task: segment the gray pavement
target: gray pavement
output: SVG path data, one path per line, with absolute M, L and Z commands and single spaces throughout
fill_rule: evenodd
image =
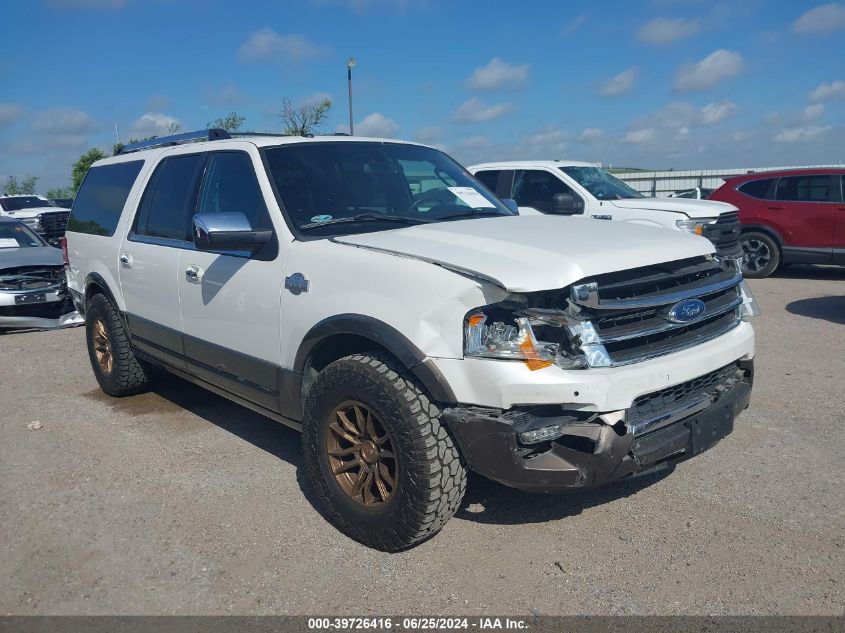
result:
M 166 378 L 154 392 L 118 401 L 100 393 L 88 364 L 83 329 L 0 335 L 0 614 L 516 614 L 842 614 L 845 601 L 845 517 L 845 269 L 793 266 L 771 279 L 750 282 L 764 313 L 758 321 L 757 377 L 752 405 L 726 440 L 672 472 L 573 496 L 525 495 L 473 475 L 462 509 L 437 537 L 409 551 L 392 555 L 370 550 L 340 535 L 317 514 L 303 490 L 298 434 L 176 378 Z M 26 429 L 36 419 L 42 428 Z

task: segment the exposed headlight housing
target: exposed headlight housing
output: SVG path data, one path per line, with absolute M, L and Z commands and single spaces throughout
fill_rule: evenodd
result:
M 35 231 L 40 231 L 42 227 L 41 222 L 41 216 L 39 215 L 37 216 L 24 218 L 20 218 L 21 222 L 31 229 Z
M 714 217 L 712 218 L 702 218 L 686 220 L 676 220 L 676 227 L 680 230 L 698 235 L 703 235 L 705 225 L 716 223 L 715 222 L 719 219 Z
M 740 306 L 740 314 L 743 321 L 748 321 L 760 315 L 761 311 L 756 301 L 750 288 L 745 280 L 740 282 L 740 290 L 743 302 Z
M 533 371 L 554 365 L 567 369 L 579 369 L 587 366 L 585 357 L 573 351 L 575 347 L 570 344 L 571 337 L 568 325 L 577 326 L 577 322 L 572 321 L 560 311 L 531 308 L 520 309 L 499 304 L 472 311 L 465 319 L 465 355 L 470 357 L 491 358 L 523 361 L 529 369 Z

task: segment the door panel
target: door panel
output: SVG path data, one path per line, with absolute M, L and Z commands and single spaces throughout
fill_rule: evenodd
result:
M 186 357 L 190 371 L 200 377 L 272 410 L 279 411 L 280 297 L 283 281 L 283 263 L 278 256 L 278 243 L 273 241 L 274 254 L 261 260 L 244 253 L 204 252 L 191 247 L 181 250 L 178 265 L 178 279 Z M 254 172 L 257 160 L 244 151 L 210 152 L 200 190 L 198 211 L 221 213 L 232 212 L 245 213 L 254 228 L 272 228 L 267 208 Z
M 836 204 L 837 195 L 834 189 L 835 179 L 830 175 L 807 174 L 807 175 L 783 177 L 778 180 L 774 200 L 765 200 L 761 202 L 760 219 L 776 228 L 788 246 L 827 249 L 832 248 L 834 243 Z
M 837 259 L 838 263 L 845 264 L 845 175 L 840 175 L 839 180 L 840 187 L 839 194 L 839 202 L 836 206 L 835 223 L 835 233 L 834 248 L 838 249 L 843 252 L 837 253 Z

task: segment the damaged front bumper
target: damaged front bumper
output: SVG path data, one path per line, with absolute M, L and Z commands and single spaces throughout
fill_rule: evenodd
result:
M 709 448 L 732 431 L 735 417 L 749 405 L 753 381 L 753 360 L 737 362 L 690 381 L 638 398 L 630 409 L 602 414 L 588 414 L 551 407 L 516 407 L 507 411 L 474 407 L 457 407 L 444 410 L 442 419 L 457 441 L 471 469 L 487 477 L 512 487 L 539 492 L 591 487 L 647 471 L 661 465 L 683 461 Z M 529 444 L 522 440 L 546 429 L 557 429 L 561 433 L 553 439 Z
M 83 317 L 76 311 L 63 283 L 41 289 L 26 291 L 20 291 L 0 290 L 0 329 L 54 329 L 68 327 L 84 323 Z

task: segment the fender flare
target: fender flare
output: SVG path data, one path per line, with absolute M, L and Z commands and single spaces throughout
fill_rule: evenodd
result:
M 457 404 L 457 399 L 451 387 L 433 361 L 428 357 L 400 332 L 388 324 L 367 315 L 355 314 L 342 314 L 327 318 L 319 322 L 310 329 L 299 346 L 294 362 L 294 371 L 298 374 L 303 375 L 312 353 L 319 344 L 330 337 L 338 335 L 355 335 L 369 340 L 384 348 L 390 353 L 421 382 L 435 400 L 444 404 Z
M 766 225 L 752 224 L 747 224 L 743 223 L 741 226 L 740 236 L 745 233 L 756 231 L 768 234 L 777 242 L 778 246 L 782 248 L 784 244 L 784 241 L 780 234 L 774 229 Z

